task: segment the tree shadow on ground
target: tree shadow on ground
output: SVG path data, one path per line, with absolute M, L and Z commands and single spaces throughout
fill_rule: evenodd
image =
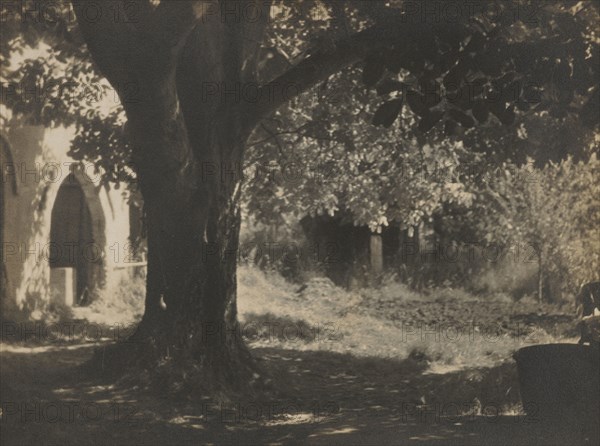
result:
M 81 345 L 59 345 L 34 349 L 4 348 L 0 365 L 2 413 L 0 438 L 3 445 L 22 444 L 91 445 L 122 444 L 152 445 L 165 444 L 353 444 L 451 444 L 460 445 L 479 444 L 528 445 L 597 444 L 597 438 L 585 439 L 576 426 L 549 425 L 542 420 L 522 415 L 498 416 L 496 411 L 503 405 L 517 404 L 518 398 L 515 364 L 506 363 L 493 368 L 475 368 L 440 374 L 429 374 L 425 361 L 364 358 L 324 351 L 304 351 L 269 348 L 254 349 L 253 354 L 282 390 L 280 396 L 272 401 L 243 401 L 218 404 L 200 395 L 192 395 L 187 399 L 175 399 L 168 394 L 143 390 L 120 383 L 110 384 L 100 377 L 87 375 L 79 365 L 92 355 L 94 344 Z

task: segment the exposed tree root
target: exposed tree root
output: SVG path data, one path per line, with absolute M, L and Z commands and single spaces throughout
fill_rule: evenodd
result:
M 155 338 L 146 338 L 143 343 L 141 339 L 133 341 L 132 339 L 104 346 L 96 350 L 95 354 L 84 366 L 87 373 L 112 382 L 124 383 L 160 393 L 164 393 L 184 399 L 197 400 L 209 399 L 218 403 L 247 401 L 256 402 L 271 400 L 283 394 L 277 388 L 275 381 L 266 370 L 262 369 L 241 340 L 219 350 L 199 348 L 193 353 L 189 347 L 185 352 L 170 348 L 162 341 L 160 347 Z

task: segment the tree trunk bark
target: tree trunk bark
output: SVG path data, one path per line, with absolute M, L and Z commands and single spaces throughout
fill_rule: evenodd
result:
M 150 83 L 144 90 L 144 103 L 126 105 L 128 121 L 127 130 L 133 145 L 133 155 L 146 213 L 148 244 L 148 268 L 145 313 L 136 331 L 129 341 L 116 346 L 111 357 L 104 356 L 103 365 L 121 370 L 127 364 L 149 370 L 159 370 L 159 365 L 173 364 L 168 370 L 174 370 L 187 380 L 196 372 L 197 382 L 204 382 L 213 390 L 220 387 L 230 390 L 251 385 L 256 376 L 256 369 L 238 328 L 236 305 L 236 268 L 240 223 L 239 203 L 242 179 L 241 170 L 244 144 L 247 137 L 237 116 L 221 106 L 211 118 L 196 123 L 203 131 L 190 128 L 178 99 L 176 81 L 169 79 L 159 88 Z M 170 376 L 169 381 L 177 382 L 177 378 Z

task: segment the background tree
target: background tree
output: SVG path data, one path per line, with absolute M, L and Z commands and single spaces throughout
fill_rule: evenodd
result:
M 583 283 L 594 279 L 600 266 L 598 254 L 598 228 L 600 224 L 597 197 L 600 190 L 596 181 L 599 166 L 597 158 L 594 154 L 587 163 L 567 159 L 557 164 L 552 163 L 541 169 L 525 166 L 503 165 L 488 177 L 481 198 L 475 205 L 476 212 L 480 215 L 477 225 L 489 242 L 520 249 L 522 251 L 511 255 L 528 256 L 534 254 L 538 269 L 538 279 L 537 292 L 539 300 L 559 298 L 562 292 L 573 292 Z

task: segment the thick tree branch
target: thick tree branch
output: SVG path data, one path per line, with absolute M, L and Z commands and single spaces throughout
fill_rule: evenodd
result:
M 152 12 L 145 8 L 144 13 L 132 18 L 130 9 L 133 4 L 123 0 L 112 0 L 93 5 L 99 10 L 92 19 L 87 3 L 73 2 L 75 13 L 82 33 L 94 60 L 102 73 L 117 90 L 127 82 L 138 81 L 138 75 L 147 76 L 151 73 L 153 79 L 158 79 L 175 70 L 177 58 L 189 34 L 202 18 L 210 10 L 202 0 L 189 0 L 163 1 Z
M 87 3 L 73 1 L 72 4 L 77 20 L 85 41 L 92 56 L 100 71 L 109 81 L 113 86 L 123 83 L 126 78 L 127 45 L 122 44 L 135 33 L 135 29 L 127 20 L 115 20 L 115 15 L 109 12 L 122 9 L 123 1 L 106 1 L 99 5 L 94 2 L 94 9 L 91 13 Z
M 161 56 L 170 58 L 168 62 L 170 66 L 174 66 L 179 53 L 185 43 L 187 38 L 196 25 L 200 22 L 205 15 L 210 14 L 212 10 L 208 8 L 205 0 L 172 0 L 168 1 L 162 1 L 156 9 L 140 27 L 140 37 L 148 40 L 154 44 L 149 49 L 148 55 L 158 52 Z
M 242 73 L 241 77 L 244 82 L 253 82 L 257 80 L 257 70 L 261 46 L 264 44 L 265 32 L 269 23 L 270 13 L 272 4 L 272 0 L 246 0 L 252 2 L 259 13 L 257 19 L 244 24 L 243 35 L 243 46 L 244 64 L 242 68 Z
M 257 102 L 248 104 L 249 111 L 248 115 L 253 117 L 250 126 L 254 126 L 262 119 L 285 103 L 322 81 L 346 67 L 365 58 L 370 51 L 396 43 L 412 41 L 415 33 L 423 30 L 416 29 L 415 25 L 408 23 L 399 23 L 396 19 L 391 19 L 384 24 L 379 23 L 365 30 L 330 45 L 325 49 L 310 51 L 311 55 L 272 81 L 259 88 Z

